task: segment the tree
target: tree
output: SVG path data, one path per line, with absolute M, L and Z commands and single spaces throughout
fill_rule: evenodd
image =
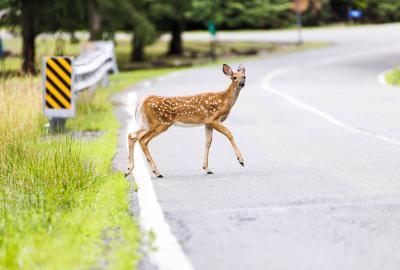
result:
M 167 30 L 171 32 L 171 40 L 169 45 L 168 55 L 182 55 L 183 51 L 182 38 L 182 34 L 185 28 L 185 24 L 188 17 L 188 14 L 191 8 L 192 2 L 191 0 L 159 0 L 153 4 L 152 11 L 154 20 L 159 27 L 160 31 Z
M 102 35 L 101 28 L 101 17 L 99 9 L 99 4 L 97 0 L 88 0 L 88 8 L 89 28 L 90 38 L 88 38 L 92 41 L 101 39 Z
M 30 1 L 26 0 L 21 2 L 21 9 L 22 25 L 21 30 L 22 28 L 23 46 L 22 51 L 23 59 L 22 70 L 27 73 L 36 74 L 35 65 L 35 39 L 38 32 L 35 28 L 36 15 L 34 11 L 35 9 L 35 1 Z
M 76 0 L 65 1 L 39 0 L 8 0 L 4 6 L 4 7 L 9 9 L 9 13 L 1 22 L 7 25 L 17 26 L 21 27 L 23 45 L 22 46 L 22 55 L 23 59 L 22 70 L 23 72 L 32 74 L 36 73 L 35 64 L 35 40 L 38 35 L 43 32 L 51 32 L 61 30 L 72 30 L 78 27 L 79 23 L 83 23 L 83 15 L 81 18 L 78 14 L 82 14 L 82 9 L 85 10 L 82 5 L 82 1 Z M 73 22 L 68 23 L 70 18 L 74 18 Z
M 152 44 L 156 39 L 158 37 L 156 28 L 154 24 L 150 19 L 151 15 L 151 8 L 154 1 L 152 0 L 131 0 L 129 6 L 127 3 L 124 9 L 127 13 L 128 17 L 124 19 L 124 23 L 127 27 L 127 30 L 132 31 L 132 43 L 130 59 L 132 61 L 144 61 L 144 52 L 145 46 Z
M 138 13 L 137 12 L 135 21 L 132 42 L 131 58 L 130 56 L 131 61 L 144 61 L 144 50 L 145 46 L 152 44 L 157 38 L 157 33 L 155 27 L 147 17 Z
M 193 21 L 202 23 L 205 28 L 208 20 L 213 19 L 218 26 L 222 29 L 256 28 L 273 28 L 287 26 L 293 22 L 292 18 L 293 16 L 289 10 L 291 1 L 287 0 L 251 0 L 241 1 L 227 0 L 223 1 L 201 0 L 193 0 L 193 7 L 190 12 L 190 19 Z

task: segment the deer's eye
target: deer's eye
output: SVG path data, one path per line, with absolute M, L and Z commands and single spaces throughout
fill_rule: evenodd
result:
M 235 80 L 238 78 L 236 77 L 231 78 L 234 80 Z
M 244 76 L 243 79 L 246 79 L 246 76 Z

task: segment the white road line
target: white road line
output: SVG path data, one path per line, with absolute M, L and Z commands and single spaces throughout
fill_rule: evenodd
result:
M 157 200 L 153 185 L 146 163 L 144 156 L 138 144 L 135 147 L 135 162 L 134 175 L 136 183 L 138 187 L 138 200 L 140 208 L 140 223 L 144 230 L 148 232 L 153 231 L 156 237 L 154 244 L 156 250 L 150 252 L 149 257 L 152 263 L 157 266 L 159 270 L 192 270 L 194 269 L 191 263 L 183 251 L 180 245 L 175 237 L 172 233 L 169 226 L 165 220 L 162 209 Z M 129 133 L 137 129 L 137 123 L 133 120 L 135 119 L 134 114 L 138 96 L 135 91 L 128 94 L 127 100 L 129 100 L 129 106 L 126 106 L 128 115 L 133 115 L 128 125 L 127 130 Z
M 294 70 L 294 68 L 284 68 L 273 71 L 262 79 L 262 87 L 266 90 L 271 93 L 279 96 L 283 98 L 290 103 L 300 108 L 310 112 L 315 115 L 336 126 L 350 131 L 371 138 L 400 146 L 400 141 L 386 136 L 384 135 L 367 131 L 354 127 L 349 124 L 344 122 L 325 112 L 305 103 L 301 101 L 295 97 L 287 93 L 272 87 L 271 84 L 272 80 L 283 74 L 287 73 Z

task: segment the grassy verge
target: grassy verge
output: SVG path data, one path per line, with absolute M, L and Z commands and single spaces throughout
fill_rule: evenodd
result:
M 394 69 L 385 74 L 385 78 L 387 82 L 388 83 L 394 85 L 400 85 L 400 68 L 394 68 Z
M 79 105 L 78 117 L 67 124 L 71 130 L 101 130 L 105 133 L 97 139 L 86 141 L 72 138 L 69 134 L 49 137 L 43 136 L 43 125 L 46 121 L 42 116 L 40 82 L 38 78 L 16 78 L 0 81 L 0 159 L 0 269 L 97 269 L 107 265 L 107 269 L 134 269 L 139 258 L 138 251 L 140 236 L 138 228 L 128 211 L 128 193 L 129 185 L 122 175 L 112 171 L 111 163 L 117 143 L 118 121 L 113 117 L 111 104 L 107 100 L 109 95 L 122 89 L 138 80 L 166 73 L 172 70 L 149 71 L 121 73 L 111 78 L 111 86 L 105 89 L 98 89 L 91 103 Z
M 142 62 L 130 62 L 131 44 L 130 40 L 116 40 L 116 52 L 118 65 L 121 70 L 143 69 L 151 67 L 183 65 L 184 66 L 211 63 L 211 59 L 209 55 L 210 45 L 208 41 L 184 41 L 184 55 L 177 57 L 166 56 L 168 49 L 168 41 L 159 40 L 152 45 L 146 47 L 145 52 L 145 60 Z M 299 46 L 294 43 L 254 42 L 248 42 L 244 41 L 238 42 L 234 41 L 226 42 L 217 42 L 216 51 L 219 59 L 227 61 L 238 57 L 238 55 L 245 55 L 252 50 L 255 53 L 276 53 L 301 50 L 326 46 L 326 43 L 318 42 L 308 42 Z M 21 51 L 21 38 L 4 39 L 4 48 L 11 51 L 14 56 L 5 58 L 0 64 L 0 74 L 10 75 L 14 75 L 18 73 L 22 65 L 22 59 L 18 56 Z M 56 55 L 57 42 L 55 37 L 46 36 L 44 37 L 38 37 L 36 41 L 36 65 L 39 69 L 41 65 L 41 60 L 43 56 Z M 64 55 L 75 56 L 79 55 L 80 47 L 86 42 L 76 43 L 72 44 L 68 39 L 63 39 L 62 46 Z

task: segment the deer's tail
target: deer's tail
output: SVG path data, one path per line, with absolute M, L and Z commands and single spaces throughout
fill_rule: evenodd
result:
M 138 129 L 140 129 L 144 128 L 145 124 L 145 121 L 143 112 L 142 107 L 143 109 L 143 104 L 144 100 L 143 100 L 139 102 L 138 103 L 136 107 L 135 114 L 135 120 L 138 126 Z

